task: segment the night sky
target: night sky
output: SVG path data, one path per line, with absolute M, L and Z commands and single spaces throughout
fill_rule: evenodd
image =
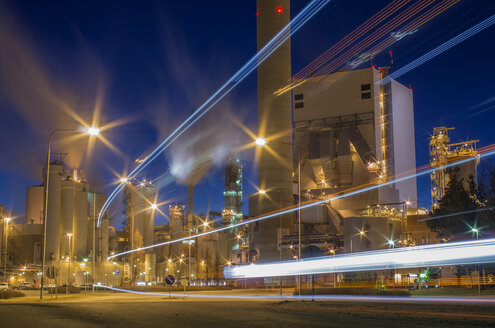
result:
M 55 143 L 54 152 L 68 152 L 68 165 L 85 169 L 88 179 L 109 179 L 124 173 L 134 160 L 153 148 L 256 53 L 256 1 L 156 1 L 19 1 L 0 4 L 0 203 L 22 217 L 25 210 L 25 187 L 41 183 L 41 169 L 45 157 L 48 135 L 52 129 L 78 127 L 78 122 L 63 109 L 69 108 L 89 123 L 95 108 L 101 108 L 101 124 L 117 121 L 121 124 L 102 132 L 115 149 L 97 141 L 90 153 L 85 154 L 87 148 L 86 139 L 70 144 Z M 495 118 L 494 64 L 495 30 L 492 26 L 401 77 L 397 80 L 414 90 L 417 166 L 428 163 L 428 139 L 433 127 L 443 125 L 457 127 L 451 136 L 453 142 L 478 138 L 482 147 L 494 143 L 493 123 Z M 142 176 L 151 179 L 166 173 L 192 149 L 208 149 L 213 142 L 227 148 L 247 142 L 250 138 L 236 125 L 226 126 L 235 119 L 252 129 L 256 128 L 256 78 L 253 74 L 187 134 L 148 168 Z M 386 5 L 389 1 L 333 0 L 292 38 L 293 74 L 298 71 Z M 394 55 L 394 68 L 399 68 L 486 18 L 495 14 L 495 2 L 490 0 L 463 0 L 390 48 Z M 223 203 L 221 172 L 222 161 L 217 162 L 196 188 L 195 213 L 205 212 L 209 201 L 211 210 L 221 210 Z M 156 183 L 160 189 L 160 200 L 186 201 L 186 189 L 167 174 Z M 240 154 L 245 167 L 245 200 L 257 181 L 252 150 Z M 426 208 L 430 205 L 428 177 L 418 180 L 418 203 Z M 388 54 L 384 53 L 373 60 L 376 66 L 388 66 Z M 116 221 L 114 225 L 120 228 L 120 207 L 117 199 L 112 208 Z M 298 12 L 308 1 L 292 1 L 292 15 Z M 157 224 L 166 222 L 165 218 L 158 217 Z M 190 146 L 192 140 L 198 140 L 198 144 Z

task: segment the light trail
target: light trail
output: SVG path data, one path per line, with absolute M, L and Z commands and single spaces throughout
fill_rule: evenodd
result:
M 412 268 L 434 266 L 478 264 L 495 262 L 495 239 L 479 240 L 417 246 L 374 251 L 370 251 L 333 256 L 333 255 L 323 257 L 281 262 L 246 265 L 234 267 L 224 267 L 224 276 L 229 279 L 288 276 L 333 273 L 331 272 L 347 272 Z
M 330 202 L 334 200 L 340 199 L 356 195 L 365 192 L 377 189 L 381 187 L 389 185 L 416 177 L 426 175 L 432 172 L 476 160 L 479 158 L 491 156 L 495 154 L 495 150 L 481 154 L 477 157 L 468 158 L 447 164 L 443 166 L 433 168 L 417 173 L 405 176 L 376 185 L 371 186 L 326 199 L 299 206 L 295 206 L 284 210 L 275 212 L 248 220 L 227 226 L 224 226 L 216 229 L 193 235 L 177 239 L 143 247 L 118 253 L 106 258 L 109 259 L 139 251 L 184 241 L 207 235 L 214 233 L 231 229 L 235 227 L 241 226 L 252 223 L 290 213 L 303 209 Z
M 389 83 L 392 79 L 396 79 L 402 75 L 417 67 L 421 65 L 442 53 L 448 50 L 463 41 L 491 26 L 495 23 L 495 15 L 490 17 L 472 27 L 429 52 L 418 58 L 412 62 L 401 68 L 397 70 L 385 78 L 378 82 L 379 83 L 384 84 Z
M 229 295 L 207 294 L 197 294 L 158 292 L 148 292 L 136 291 L 95 284 L 95 287 L 103 288 L 119 292 L 149 296 L 165 296 L 190 298 L 213 299 L 253 299 L 260 300 L 264 299 L 271 300 L 322 300 L 355 301 L 404 302 L 445 303 L 495 303 L 495 298 L 481 298 L 457 297 L 453 298 L 445 297 L 419 297 L 397 296 L 367 296 L 345 295 L 287 295 Z
M 478 212 L 494 210 L 495 208 L 495 206 L 492 207 L 482 208 L 465 211 L 454 213 L 441 215 L 439 216 L 431 217 L 418 220 L 420 222 L 425 221 L 429 221 L 443 218 L 447 217 L 458 216 L 466 214 L 476 213 Z
M 279 32 L 238 71 L 208 99 L 197 109 L 158 146 L 146 156 L 147 157 L 132 170 L 127 178 L 129 181 L 136 177 L 142 170 L 165 150 L 179 137 L 231 91 L 251 73 L 275 51 L 283 44 L 331 0 L 313 0 L 305 7 Z M 98 217 L 98 226 L 100 226 L 102 217 L 105 212 L 118 193 L 122 191 L 126 184 L 122 183 L 112 192 L 100 210 Z

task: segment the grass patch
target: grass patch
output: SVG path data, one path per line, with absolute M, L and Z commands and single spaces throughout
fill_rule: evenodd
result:
M 66 287 L 62 286 L 58 286 L 60 287 L 52 288 L 44 288 L 47 289 L 49 294 L 66 294 L 67 290 L 66 291 Z M 70 286 L 69 289 L 69 294 L 76 294 L 81 293 L 81 289 L 78 287 Z
M 121 287 L 126 289 L 135 291 L 152 292 L 183 292 L 185 287 L 175 286 L 168 287 L 162 286 L 151 286 L 133 287 L 127 286 L 129 287 Z M 186 286 L 184 291 L 203 291 L 226 290 L 232 290 L 232 287 L 228 286 L 214 286 L 210 287 L 206 286 Z
M 0 299 L 6 299 L 16 297 L 24 297 L 25 295 L 21 292 L 16 291 L 12 290 L 8 290 L 4 291 L 0 291 Z
M 373 288 L 365 288 L 367 287 L 359 288 L 340 288 L 322 287 L 320 288 L 315 288 L 314 293 L 316 295 L 349 295 L 372 296 L 409 296 L 410 294 L 408 290 L 402 289 L 397 289 L 381 290 Z M 312 295 L 312 288 L 301 288 L 301 295 Z M 294 295 L 299 295 L 297 287 L 294 292 Z
M 476 296 L 480 295 L 484 296 L 495 295 L 495 288 L 482 289 L 479 295 L 477 286 L 476 286 L 472 288 L 458 287 L 457 289 L 456 287 L 434 288 L 427 288 L 429 289 L 424 288 L 419 290 L 412 290 L 410 295 L 421 296 Z

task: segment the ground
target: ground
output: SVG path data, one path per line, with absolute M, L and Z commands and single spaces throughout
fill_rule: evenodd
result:
M 416 301 L 412 302 L 376 301 L 367 302 L 361 301 L 284 301 L 261 299 L 241 299 L 225 300 L 205 298 L 199 299 L 177 297 L 136 295 L 120 293 L 99 293 L 95 296 L 87 295 L 59 296 L 57 300 L 51 300 L 49 296 L 41 303 L 35 295 L 15 300 L 11 299 L 0 302 L 0 317 L 1 327 L 55 327 L 117 327 L 121 328 L 132 327 L 222 327 L 368 327 L 455 327 L 482 327 L 495 326 L 495 306 L 493 302 L 479 303 L 484 298 L 472 298 L 476 302 L 436 303 Z

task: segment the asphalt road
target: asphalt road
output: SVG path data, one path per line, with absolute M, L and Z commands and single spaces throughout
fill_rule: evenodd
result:
M 45 301 L 41 303 L 27 299 L 14 302 L 0 302 L 0 327 L 49 327 L 53 328 L 60 327 L 117 327 L 121 328 L 132 327 L 222 327 L 368 327 L 495 327 L 495 305 L 477 304 L 429 304 L 378 302 L 355 302 L 343 301 L 307 302 L 296 301 L 284 302 L 264 300 L 224 300 L 171 298 L 160 296 L 145 296 L 121 294 L 108 294 L 94 297 L 82 296 L 71 298 L 60 298 L 56 301 Z

